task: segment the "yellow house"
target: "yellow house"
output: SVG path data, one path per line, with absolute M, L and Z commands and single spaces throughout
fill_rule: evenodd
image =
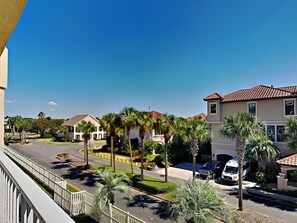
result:
M 278 88 L 271 86 L 258 85 L 249 89 L 238 90 L 225 95 L 214 93 L 204 98 L 207 103 L 207 120 L 211 125 L 213 137 L 212 138 L 212 159 L 225 161 L 231 158 L 235 158 L 236 156 L 234 142 L 222 137 L 219 133 L 220 128 L 222 127 L 223 121 L 225 116 L 235 114 L 238 112 L 248 112 L 254 114 L 259 119 L 263 121 L 265 125 L 265 130 L 271 141 L 279 148 L 282 156 L 288 155 L 292 152 L 287 149 L 287 145 L 284 139 L 285 124 L 288 117 L 296 116 L 296 108 L 297 86 L 279 87 Z

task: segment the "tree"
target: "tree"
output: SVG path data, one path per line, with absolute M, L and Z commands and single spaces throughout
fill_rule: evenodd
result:
M 105 168 L 100 168 L 98 171 L 99 176 L 104 179 L 104 183 L 103 185 L 99 183 L 96 184 L 97 188 L 97 192 L 95 196 L 94 207 L 93 211 L 95 215 L 100 217 L 105 206 L 109 203 L 114 204 L 115 202 L 114 195 L 114 191 L 119 191 L 127 194 L 129 199 L 132 199 L 132 192 L 130 188 L 131 181 L 127 175 L 123 173 L 120 173 L 112 172 Z
M 16 124 L 18 120 L 20 117 L 21 116 L 16 116 L 12 117 L 9 117 L 7 121 L 7 123 L 9 126 L 13 135 L 15 136 L 16 130 Z
M 45 119 L 46 116 L 44 112 L 39 112 L 38 117 L 38 119 Z
M 224 122 L 222 127 L 220 130 L 221 137 L 222 136 L 236 142 L 235 143 L 235 148 L 237 156 L 238 161 L 238 165 L 239 189 L 238 194 L 239 192 L 239 201 L 238 206 L 239 210 L 243 211 L 243 204 L 242 181 L 242 162 L 244 154 L 244 149 L 247 138 L 248 139 L 263 132 L 263 123 L 257 120 L 257 118 L 252 114 L 244 112 L 240 113 L 240 112 L 235 115 L 228 115 L 224 118 Z
M 120 128 L 122 128 L 122 122 L 121 118 L 119 114 L 111 113 L 109 113 L 105 115 L 100 119 L 100 123 L 103 128 L 106 132 L 111 138 L 111 154 L 110 165 L 113 166 L 114 170 L 114 172 L 116 171 L 115 154 L 114 149 L 114 145 L 116 136 L 120 134 Z
M 173 115 L 167 115 L 167 114 L 162 117 L 160 117 L 157 121 L 159 128 L 161 132 L 164 136 L 164 141 L 165 143 L 164 148 L 164 152 L 165 170 L 165 182 L 169 181 L 168 180 L 168 148 L 169 142 L 177 131 L 178 127 L 177 118 Z
M 220 217 L 226 222 L 234 222 L 234 211 L 225 198 L 224 198 L 219 194 L 217 189 L 211 185 L 210 185 L 208 181 L 199 181 L 195 179 L 193 180 L 184 181 L 182 185 L 178 189 L 175 197 L 177 201 L 171 207 L 171 213 L 170 218 L 178 222 L 195 222 L 200 223 L 213 222 L 215 217 L 216 216 Z
M 275 146 L 273 144 L 266 135 L 262 133 L 263 134 L 257 135 L 256 135 L 247 141 L 245 148 L 245 156 L 251 159 L 254 158 L 258 163 L 258 170 L 264 172 L 265 172 L 266 167 L 266 163 L 275 159 L 279 154 L 279 149 Z
M 131 172 L 133 175 L 133 164 L 132 153 L 132 149 L 130 135 L 131 128 L 135 127 L 136 123 L 136 112 L 137 112 L 135 108 L 131 107 L 124 107 L 120 114 L 121 115 L 123 124 L 126 131 L 128 140 L 129 148 L 130 158 L 131 168 Z
M 296 152 L 297 150 L 297 117 L 289 117 L 286 123 L 286 135 L 285 133 L 286 140 L 288 144 L 288 148 L 291 150 Z
M 91 134 L 92 132 L 96 131 L 96 128 L 94 124 L 90 122 L 87 122 L 83 120 L 77 126 L 77 130 L 83 133 L 82 138 L 83 136 L 84 142 L 84 162 L 86 162 L 86 167 L 90 166 L 89 165 L 88 160 L 88 141 L 90 140 Z
M 181 131 L 182 137 L 183 138 L 185 142 L 189 142 L 192 156 L 192 163 L 193 163 L 192 167 L 192 171 L 193 179 L 195 178 L 196 166 L 196 157 L 198 153 L 200 144 L 206 142 L 211 139 L 211 132 L 210 125 L 199 117 L 195 117 L 188 121 L 189 122 L 184 122 L 184 126 L 181 127 Z
M 141 177 L 140 179 L 142 182 L 143 178 L 143 173 L 144 167 L 143 163 L 144 159 L 144 140 L 146 131 L 151 131 L 154 121 L 151 117 L 144 112 L 138 112 L 137 115 L 136 121 L 136 125 L 139 129 L 139 136 L 141 140 Z

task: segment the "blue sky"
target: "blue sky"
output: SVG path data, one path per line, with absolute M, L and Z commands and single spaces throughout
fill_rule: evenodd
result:
M 249 88 L 259 84 L 279 86 L 297 85 L 297 0 L 279 0 L 246 1 L 230 0 L 189 0 L 185 1 L 177 0 L 87 0 L 55 0 L 47 1 L 29 0 L 21 19 L 7 45 L 9 52 L 9 81 L 6 93 L 5 113 L 10 116 L 19 115 L 26 117 L 36 117 L 41 110 L 53 118 L 68 118 L 74 115 L 88 113 L 100 117 L 107 112 L 118 112 L 125 106 L 132 106 L 140 110 L 155 110 L 185 117 L 192 116 L 206 111 L 206 104 L 202 98 L 214 92 L 225 94 L 240 89 Z

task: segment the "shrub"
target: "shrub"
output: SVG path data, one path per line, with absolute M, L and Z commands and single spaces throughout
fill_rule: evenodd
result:
M 266 174 L 262 172 L 258 171 L 255 173 L 255 181 L 258 183 L 265 183 L 266 181 Z
M 295 170 L 287 171 L 288 178 L 290 181 L 297 182 L 297 169 Z
M 143 181 L 140 181 L 140 175 L 133 175 L 131 178 L 133 186 L 145 191 L 149 193 L 155 194 L 166 193 L 174 191 L 176 188 L 176 184 L 172 182 L 165 182 L 151 177 L 145 176 Z
M 80 142 L 82 141 L 78 139 L 74 139 L 73 142 Z
M 271 165 L 267 165 L 266 168 L 266 183 L 271 183 L 276 182 L 278 173 L 280 172 L 280 169 L 278 165 L 274 164 L 269 164 Z
M 156 162 L 155 161 L 156 156 L 159 156 L 157 155 L 146 155 L 146 162 L 150 162 L 148 163 L 152 162 Z
M 53 135 L 49 133 L 45 133 L 43 136 L 43 138 L 52 138 L 53 136 Z

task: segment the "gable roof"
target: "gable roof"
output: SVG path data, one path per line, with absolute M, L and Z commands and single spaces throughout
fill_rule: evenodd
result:
M 204 98 L 205 101 L 217 99 L 220 99 L 222 103 L 223 102 L 245 101 L 258 100 L 265 99 L 284 98 L 297 97 L 297 86 L 282 87 L 276 88 L 272 86 L 259 85 L 249 89 L 239 90 L 233 92 L 225 95 L 220 98 L 215 96 L 216 95 L 221 95 L 217 93 L 214 93 Z
M 82 120 L 86 117 L 89 116 L 98 122 L 98 120 L 92 116 L 88 114 L 84 115 L 76 115 L 74 116 L 70 119 L 66 121 L 61 125 L 66 126 L 73 126 L 80 122 Z
M 203 120 L 205 120 L 207 117 L 208 116 L 204 113 L 198 113 L 200 114 L 190 117 L 186 118 L 187 121 L 189 121 L 194 118 L 199 117 Z
M 294 155 L 291 155 L 287 157 L 285 157 L 276 161 L 278 164 L 290 166 L 297 166 L 297 154 L 292 154 Z
M 164 116 L 165 115 L 161 113 L 156 111 L 150 111 L 146 113 L 151 116 L 153 119 L 158 120 L 156 119 L 160 118 Z

